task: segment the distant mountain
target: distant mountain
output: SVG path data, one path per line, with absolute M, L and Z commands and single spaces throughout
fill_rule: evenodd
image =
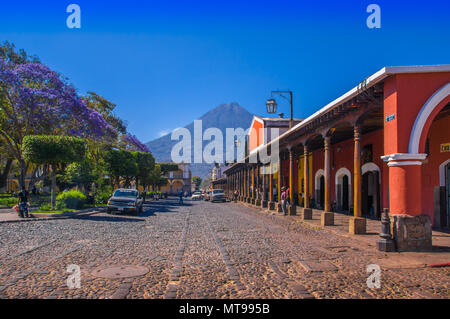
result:
M 237 103 L 232 103 L 228 104 L 223 104 L 216 107 L 199 118 L 202 122 L 203 133 L 207 128 L 217 128 L 222 131 L 224 139 L 223 143 L 224 147 L 223 153 L 225 154 L 225 138 L 226 128 L 241 128 L 245 130 L 250 126 L 253 116 L 253 115 Z M 179 141 L 171 141 L 171 133 L 147 143 L 146 144 L 158 162 L 162 162 L 171 161 L 171 153 L 172 147 Z M 205 179 L 211 172 L 213 164 L 195 164 L 192 159 L 191 170 L 193 176 L 198 176 Z M 194 122 L 189 123 L 186 127 L 190 132 L 193 140 L 194 136 Z M 210 142 L 208 141 L 203 144 L 204 146 Z M 192 151 L 193 153 L 193 145 L 191 145 Z

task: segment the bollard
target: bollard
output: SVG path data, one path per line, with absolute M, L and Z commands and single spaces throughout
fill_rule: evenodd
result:
M 382 214 L 381 221 L 381 230 L 380 237 L 377 242 L 377 250 L 387 252 L 391 252 L 395 251 L 395 244 L 393 240 L 391 235 L 390 224 L 389 211 L 388 209 L 384 209 Z

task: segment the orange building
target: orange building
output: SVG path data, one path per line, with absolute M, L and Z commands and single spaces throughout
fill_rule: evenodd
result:
M 294 214 L 298 211 L 307 215 L 310 208 L 323 210 L 322 221 L 324 225 L 333 224 L 333 213 L 353 214 L 348 230 L 355 235 L 365 233 L 366 218 L 379 218 L 384 207 L 389 210 L 394 239 L 399 250 L 419 250 L 431 248 L 431 229 L 450 227 L 450 65 L 433 66 L 386 67 L 364 80 L 357 86 L 274 139 L 270 140 L 250 135 L 249 140 L 250 152 L 270 151 L 275 142 L 279 143 L 278 162 L 273 164 L 249 163 L 248 158 L 233 165 L 226 171 L 229 190 L 240 189 L 241 200 L 277 210 L 281 185 L 291 188 L 289 213 Z M 258 119 L 251 123 L 258 130 L 262 129 L 265 122 Z M 262 193 L 259 203 L 254 197 Z

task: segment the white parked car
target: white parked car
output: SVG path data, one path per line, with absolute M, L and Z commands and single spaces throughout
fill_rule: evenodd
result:
M 225 194 L 223 190 L 221 189 L 213 189 L 210 194 L 210 198 L 211 202 L 221 201 L 222 202 L 226 202 Z
M 202 200 L 203 197 L 201 192 L 199 191 L 197 191 L 193 193 L 191 199 L 194 200 Z

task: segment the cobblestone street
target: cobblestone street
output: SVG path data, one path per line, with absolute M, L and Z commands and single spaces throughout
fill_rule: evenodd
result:
M 385 260 L 387 255 L 365 245 L 358 245 L 358 239 L 343 237 L 289 218 L 264 214 L 257 210 L 240 204 L 185 201 L 183 206 L 178 206 L 178 200 L 170 199 L 150 203 L 140 216 L 96 214 L 69 219 L 0 224 L 0 298 L 450 298 L 450 268 L 400 267 L 381 268 L 381 289 L 369 288 L 367 284 L 367 266 Z M 66 283 L 68 276 L 67 267 L 73 263 L 81 267 L 81 288 L 69 289 Z M 139 266 L 143 273 L 133 276 L 125 272 L 112 273 L 104 270 L 114 266 Z

